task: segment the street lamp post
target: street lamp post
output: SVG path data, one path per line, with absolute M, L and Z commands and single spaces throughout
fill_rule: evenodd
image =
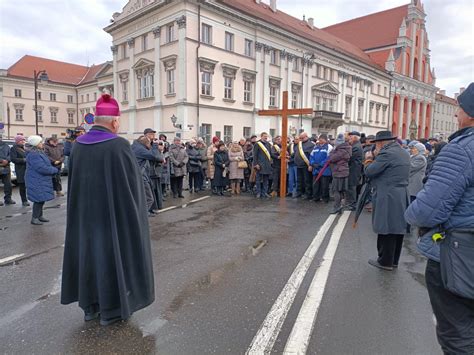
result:
M 45 70 L 38 71 L 34 70 L 34 86 L 35 106 L 35 125 L 36 135 L 39 135 L 38 120 L 38 107 L 37 102 L 38 78 L 41 82 L 45 82 L 49 80 L 47 73 Z

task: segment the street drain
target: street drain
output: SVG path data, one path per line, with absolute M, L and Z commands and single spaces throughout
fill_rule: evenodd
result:
M 268 242 L 267 240 L 259 240 L 252 246 L 250 248 L 253 256 L 256 256 L 264 246 L 266 246 Z

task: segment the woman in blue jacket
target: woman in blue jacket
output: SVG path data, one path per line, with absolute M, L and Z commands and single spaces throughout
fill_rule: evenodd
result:
M 36 225 L 41 225 L 45 222 L 50 222 L 43 217 L 43 207 L 45 202 L 54 199 L 54 194 L 52 180 L 52 176 L 58 173 L 58 168 L 52 166 L 49 159 L 43 151 L 43 147 L 42 138 L 39 136 L 30 136 L 28 139 L 28 143 L 33 148 L 27 153 L 26 160 L 26 174 L 25 178 L 27 190 L 28 199 L 33 202 L 33 211 L 31 224 Z

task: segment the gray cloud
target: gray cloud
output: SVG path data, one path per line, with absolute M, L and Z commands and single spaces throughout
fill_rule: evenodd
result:
M 7 68 L 25 54 L 35 55 L 84 65 L 97 64 L 111 59 L 111 37 L 102 30 L 108 23 L 113 13 L 121 10 L 127 0 L 21 0 L 23 1 L 0 1 L 0 68 Z M 427 27 L 430 41 L 431 55 L 431 62 L 437 73 L 437 86 L 446 90 L 451 95 L 461 87 L 474 80 L 474 31 L 471 18 L 474 11 L 473 0 L 424 0 L 427 16 Z M 279 9 L 299 18 L 303 16 L 314 18 L 316 26 L 323 27 L 339 22 L 408 3 L 410 0 L 276 0 Z

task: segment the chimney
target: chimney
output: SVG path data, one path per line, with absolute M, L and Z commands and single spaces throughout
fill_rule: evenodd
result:
M 276 0 L 270 0 L 270 6 L 272 11 L 275 12 L 277 11 Z
M 440 90 L 439 94 L 440 93 L 442 95 L 446 96 L 446 90 Z
M 311 29 L 315 28 L 314 27 L 314 18 L 308 18 L 308 24 Z
M 459 93 L 455 93 L 454 95 L 454 99 L 456 99 L 456 101 L 459 95 Z

